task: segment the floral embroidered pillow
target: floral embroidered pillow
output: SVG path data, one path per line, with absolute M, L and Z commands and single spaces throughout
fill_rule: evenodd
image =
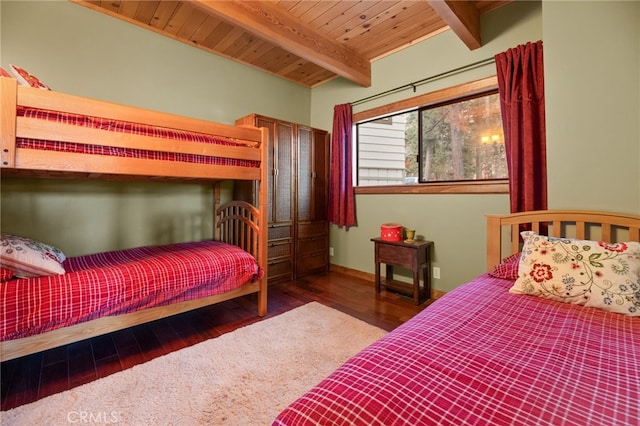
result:
M 586 240 L 564 239 L 541 236 L 532 231 L 521 232 L 524 243 L 518 270 L 518 278 L 509 291 L 515 293 L 532 295 L 563 302 L 599 308 L 609 311 L 640 317 L 640 242 L 610 243 Z
M 52 275 L 57 275 L 65 273 L 62 263 L 66 258 L 63 252 L 56 248 L 47 244 L 27 238 L 8 234 L 1 234 L 0 245 L 0 263 L 1 267 L 14 271 L 16 277 L 25 278 Z

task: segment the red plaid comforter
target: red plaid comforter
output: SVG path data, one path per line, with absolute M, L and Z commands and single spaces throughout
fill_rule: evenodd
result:
M 24 117 L 51 121 L 73 125 L 128 134 L 134 134 L 166 139 L 230 146 L 239 146 L 237 142 L 229 139 L 199 133 L 182 131 L 134 123 L 40 109 L 19 107 L 16 115 Z M 143 150 L 64 142 L 59 141 L 16 138 L 16 144 L 17 148 L 25 148 L 96 155 L 101 155 L 160 160 L 230 166 L 259 167 L 259 162 L 255 161 L 213 157 L 198 155 Z
M 118 315 L 144 309 L 223 293 L 260 278 L 263 273 L 253 256 L 237 247 L 220 242 L 204 241 L 145 247 L 69 258 L 63 264 L 67 272 L 62 275 L 25 279 L 16 279 L 0 284 L 2 309 L 0 316 L 1 341 L 25 337 L 109 315 Z
M 509 294 L 510 281 L 483 275 L 472 282 L 453 291 L 398 328 L 351 359 L 326 379 L 283 411 L 273 425 L 575 425 L 638 425 L 640 420 L 640 319 L 580 306 L 559 303 L 530 296 Z

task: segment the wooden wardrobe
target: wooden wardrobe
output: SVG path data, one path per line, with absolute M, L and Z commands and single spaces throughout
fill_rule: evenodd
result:
M 256 114 L 252 114 L 236 120 L 236 125 L 248 125 L 267 128 L 269 136 L 269 166 L 270 172 L 268 184 L 268 269 L 269 283 L 287 281 L 307 275 L 327 272 L 329 264 L 329 225 L 327 219 L 328 185 L 329 173 L 329 136 L 327 131 Z M 239 185 L 235 187 L 236 196 L 251 201 L 255 195 L 255 191 L 246 185 Z

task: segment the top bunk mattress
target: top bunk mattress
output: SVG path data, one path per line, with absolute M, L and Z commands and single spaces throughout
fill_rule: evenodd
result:
M 223 137 L 154 126 L 144 124 L 91 116 L 19 106 L 17 110 L 17 116 L 32 119 L 51 121 L 57 123 L 125 134 L 139 135 L 153 138 L 227 146 L 247 146 L 246 143 Z M 252 167 L 257 168 L 261 166 L 258 161 L 161 151 L 156 151 L 122 147 L 98 145 L 94 142 L 80 143 L 70 142 L 51 139 L 40 139 L 16 137 L 16 148 L 23 148 L 64 152 L 146 159 L 229 166 Z

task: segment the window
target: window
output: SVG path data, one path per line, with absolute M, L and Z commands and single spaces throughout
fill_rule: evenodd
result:
M 418 182 L 418 169 L 416 161 L 417 155 L 417 113 L 415 112 L 394 115 L 364 123 L 357 124 L 358 162 L 358 186 L 387 185 L 395 185 L 402 184 L 406 181 L 414 183 Z
M 507 179 L 506 161 L 498 91 L 492 91 L 442 102 L 357 124 L 358 164 L 357 186 L 377 186 L 425 183 Z

